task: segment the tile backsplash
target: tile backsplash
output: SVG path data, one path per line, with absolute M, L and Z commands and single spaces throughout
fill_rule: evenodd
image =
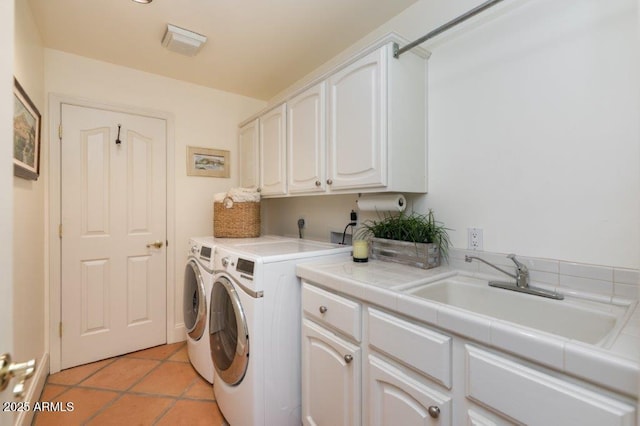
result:
M 518 260 L 528 267 L 532 285 L 558 291 L 567 294 L 576 294 L 589 293 L 604 301 L 610 301 L 614 298 L 633 299 L 639 299 L 640 279 L 640 271 L 636 269 L 618 268 L 606 266 L 586 264 L 557 260 L 517 256 Z M 508 278 L 494 269 L 480 262 L 475 262 L 468 263 L 464 261 L 465 255 L 477 256 L 503 269 L 510 271 L 514 268 L 513 262 L 505 256 L 508 254 L 457 249 L 450 249 L 449 258 L 449 266 L 456 269 Z

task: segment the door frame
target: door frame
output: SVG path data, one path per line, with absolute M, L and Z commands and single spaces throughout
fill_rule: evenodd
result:
M 44 254 L 48 261 L 48 283 L 45 283 L 45 301 L 48 297 L 48 316 L 46 311 L 45 316 L 48 320 L 45 336 L 45 347 L 49 347 L 50 357 L 50 373 L 60 372 L 61 360 L 61 339 L 60 332 L 61 312 L 61 241 L 59 235 L 59 225 L 61 221 L 61 155 L 59 131 L 62 104 L 67 104 L 84 107 L 138 115 L 165 120 L 166 124 L 166 232 L 168 244 L 166 248 L 166 331 L 167 343 L 179 342 L 184 329 L 176 327 L 175 309 L 169 309 L 175 305 L 175 226 L 175 128 L 174 117 L 172 113 L 129 106 L 102 102 L 71 96 L 51 94 L 49 98 L 49 172 L 48 203 L 45 213 L 49 218 L 45 244 L 49 252 Z

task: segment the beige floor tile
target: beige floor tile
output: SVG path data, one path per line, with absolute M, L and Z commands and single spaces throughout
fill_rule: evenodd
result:
M 40 397 L 39 401 L 50 401 L 54 398 L 58 396 L 62 393 L 72 388 L 68 386 L 56 385 L 47 383 L 44 388 Z
M 74 388 L 62 394 L 53 400 L 56 402 L 60 402 L 62 407 L 68 407 L 68 411 L 43 411 L 37 412 L 34 421 L 34 425 L 39 426 L 52 426 L 56 425 L 67 426 L 81 425 L 88 419 L 119 395 L 115 392 L 98 390 Z M 68 406 L 72 403 L 72 408 Z
M 158 421 L 157 426 L 218 426 L 226 423 L 215 402 L 199 401 L 180 400 Z
M 131 389 L 131 391 L 159 395 L 179 396 L 199 377 L 190 364 L 167 361 L 153 371 Z
M 184 345 L 174 354 L 169 358 L 169 360 L 179 362 L 189 362 L 188 352 L 187 347 L 188 346 Z
M 160 418 L 176 400 L 169 398 L 144 396 L 138 395 L 126 394 L 105 409 L 99 414 L 90 420 L 86 425 L 97 426 L 105 426 L 109 425 L 118 426 L 138 426 L 152 425 L 156 419 Z
M 100 361 L 75 367 L 53 374 L 48 377 L 48 383 L 67 385 L 73 385 L 79 383 L 97 371 L 115 361 L 114 357 L 109 359 Z
M 138 359 L 122 357 L 101 370 L 81 383 L 82 386 L 116 390 L 125 390 L 129 388 L 161 363 L 155 360 Z
M 213 385 L 211 384 L 201 377 L 198 377 L 195 381 L 182 396 L 188 398 L 204 400 L 209 400 L 213 401 L 215 398 L 213 391 Z
M 78 367 L 50 376 L 40 398 L 42 402 L 62 403 L 63 408 L 68 403 L 73 403 L 73 411 L 61 412 L 50 412 L 44 411 L 36 413 L 33 424 L 37 426 L 58 425 L 62 426 L 85 425 L 99 426 L 104 425 L 139 425 L 143 426 L 170 425 L 228 425 L 215 402 L 212 385 L 202 378 L 189 363 L 185 341 L 177 344 L 153 348 L 124 356 Z
M 186 342 L 180 342 L 172 344 L 163 345 L 127 354 L 126 357 L 135 358 L 149 359 L 160 360 L 164 360 L 175 354 L 177 352 L 183 347 L 181 346 L 186 346 Z

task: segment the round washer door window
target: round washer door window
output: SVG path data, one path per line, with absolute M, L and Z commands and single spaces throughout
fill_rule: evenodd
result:
M 200 271 L 196 261 L 192 259 L 187 264 L 185 268 L 184 279 L 183 308 L 184 323 L 189 337 L 197 341 L 202 337 L 206 324 L 206 297 L 204 285 Z
M 247 370 L 249 353 L 249 339 L 246 318 L 238 294 L 227 277 L 221 276 L 214 282 L 211 295 L 210 318 L 209 326 L 211 355 L 216 371 L 222 380 L 231 385 L 239 383 L 243 378 Z

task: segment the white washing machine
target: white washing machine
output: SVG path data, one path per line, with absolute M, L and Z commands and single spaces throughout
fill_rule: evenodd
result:
M 208 322 L 211 290 L 213 285 L 213 265 L 214 241 L 213 237 L 194 237 L 189 240 L 189 255 L 184 274 L 183 307 L 184 321 L 187 333 L 187 345 L 189 360 L 193 366 L 203 378 L 212 384 L 214 379 L 214 368 L 210 354 L 208 334 L 209 326 Z
M 301 420 L 301 285 L 295 269 L 297 263 L 332 256 L 343 259 L 350 251 L 352 247 L 279 237 L 262 237 L 254 239 L 238 240 L 217 239 L 214 260 L 215 277 L 212 289 L 209 326 L 210 348 L 215 370 L 214 393 L 221 412 L 231 425 L 293 425 L 300 426 Z

